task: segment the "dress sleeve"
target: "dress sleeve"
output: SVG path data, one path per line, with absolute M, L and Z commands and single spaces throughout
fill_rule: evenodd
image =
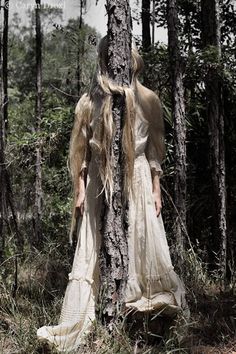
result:
M 163 160 L 165 152 L 164 135 L 164 128 L 163 111 L 161 103 L 158 96 L 153 92 L 149 90 L 148 95 L 145 100 L 146 108 L 146 114 L 149 122 L 148 137 L 145 153 L 150 166 L 151 172 L 156 172 L 159 176 L 163 176 L 163 171 L 161 167 L 161 164 Z
M 146 153 L 147 160 L 148 160 L 151 172 L 155 172 L 160 176 L 164 175 L 163 174 L 163 169 L 162 171 L 161 165 L 156 152 L 156 148 L 152 141 L 152 138 L 150 134 L 148 138 L 145 154 Z

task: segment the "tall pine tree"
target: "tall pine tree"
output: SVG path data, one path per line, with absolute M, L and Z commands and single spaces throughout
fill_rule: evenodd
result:
M 106 202 L 104 213 L 102 232 L 101 263 L 101 275 L 102 287 L 105 291 L 104 312 L 104 317 L 109 318 L 115 316 L 116 310 L 124 302 L 124 295 L 128 273 L 128 242 L 127 237 L 128 229 L 126 220 L 128 208 L 124 201 L 123 195 L 124 187 L 124 162 L 122 150 L 122 134 L 125 103 L 125 95 L 113 94 L 113 108 L 112 108 L 115 131 L 112 144 L 113 164 L 113 175 L 114 189 L 111 206 Z M 129 2 L 125 0 L 107 0 L 108 26 L 108 73 L 110 78 L 116 83 L 121 86 L 130 85 L 131 51 L 131 18 Z
M 36 150 L 36 158 L 35 181 L 35 194 L 34 217 L 35 241 L 38 246 L 42 241 L 42 198 L 43 200 L 42 191 L 42 145 L 40 137 L 42 113 L 42 41 L 41 20 L 40 16 L 41 8 L 41 0 L 36 0 L 35 18 L 36 22 L 35 31 L 36 29 L 36 93 L 35 118 L 35 129 L 38 136 L 38 140 Z
M 220 248 L 219 257 L 219 271 L 222 279 L 225 279 L 226 271 L 226 248 L 227 242 L 226 207 L 226 194 L 225 171 L 225 155 L 224 132 L 223 101 L 222 103 L 222 81 L 220 75 L 221 49 L 220 12 L 220 7 L 219 0 L 201 0 L 202 24 L 202 38 L 203 48 L 214 53 L 215 62 L 209 65 L 205 81 L 207 105 L 208 131 L 209 135 L 209 160 L 211 173 L 212 187 L 213 228 L 212 232 L 213 238 L 217 237 L 215 251 Z
M 3 6 L 3 19 L 4 19 L 2 36 L 0 36 L 0 62 L 1 78 L 0 82 L 1 88 L 1 95 L 0 104 L 1 104 L 0 121 L 0 195 L 0 260 L 4 258 L 6 236 L 9 230 L 15 230 L 16 244 L 19 250 L 22 251 L 23 243 L 23 239 L 19 231 L 17 221 L 14 205 L 14 201 L 11 183 L 10 173 L 7 167 L 6 154 L 7 133 L 8 129 L 8 105 L 9 101 L 8 94 L 8 32 L 9 28 L 8 24 L 9 14 L 9 1 L 5 0 Z M 12 222 L 13 229 L 11 227 L 11 220 Z M 0 1 L 0 8 L 2 11 L 1 5 Z
M 181 261 L 184 247 L 184 234 L 186 227 L 186 133 L 185 110 L 183 78 L 183 67 L 181 58 L 179 38 L 178 37 L 178 31 L 179 21 L 176 0 L 168 0 L 167 7 L 168 39 L 169 61 L 170 67 L 171 83 L 172 113 L 174 125 L 174 148 L 175 164 L 174 187 L 174 198 L 177 211 L 175 226 L 176 239 L 179 257 L 179 261 Z

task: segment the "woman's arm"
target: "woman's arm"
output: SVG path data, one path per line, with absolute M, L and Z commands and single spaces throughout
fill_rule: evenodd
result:
M 160 164 L 158 160 L 157 153 L 154 145 L 151 140 L 150 135 L 147 144 L 145 153 L 150 167 L 152 178 L 153 195 L 155 204 L 157 218 L 160 214 L 162 205 L 161 204 L 161 198 L 160 179 L 161 175 L 162 177 L 163 171 Z
M 81 172 L 78 180 L 78 184 L 76 190 L 77 201 L 76 202 L 76 209 L 80 214 L 82 216 L 84 212 L 84 205 L 85 195 L 86 183 L 87 169 L 85 168 L 83 168 Z
M 157 217 L 160 215 L 162 206 L 161 199 L 161 192 L 160 183 L 159 174 L 157 171 L 153 170 L 152 171 L 152 176 L 153 194 L 156 211 L 156 215 Z

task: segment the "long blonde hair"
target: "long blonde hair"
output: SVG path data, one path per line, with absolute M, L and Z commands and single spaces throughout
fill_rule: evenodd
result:
M 154 126 L 149 130 L 152 135 L 154 127 L 157 134 L 153 142 L 156 148 L 158 158 L 160 163 L 164 155 L 163 123 L 161 106 L 158 97 L 150 90 L 141 85 L 137 79 L 138 75 L 143 69 L 143 61 L 134 44 L 132 47 L 132 74 L 130 86 L 120 86 L 115 83 L 109 78 L 107 70 L 107 58 L 108 46 L 107 37 L 103 37 L 99 44 L 98 51 L 98 57 L 99 61 L 96 75 L 95 75 L 90 93 L 83 95 L 76 106 L 74 126 L 72 131 L 70 143 L 69 162 L 71 174 L 74 186 L 74 202 L 72 222 L 70 235 L 72 236 L 76 220 L 75 209 L 76 197 L 76 193 L 83 160 L 88 153 L 88 139 L 91 133 L 90 128 L 90 122 L 94 114 L 98 114 L 95 110 L 95 102 L 100 101 L 99 124 L 97 124 L 93 137 L 99 157 L 99 172 L 107 201 L 110 201 L 113 191 L 113 170 L 112 165 L 113 159 L 111 146 L 115 128 L 112 115 L 113 97 L 114 94 L 120 94 L 125 96 L 124 124 L 122 134 L 122 145 L 125 171 L 124 176 L 124 183 L 125 195 L 127 196 L 132 185 L 133 172 L 135 155 L 135 145 L 134 128 L 136 112 L 135 107 L 139 104 L 143 112 L 144 117 Z

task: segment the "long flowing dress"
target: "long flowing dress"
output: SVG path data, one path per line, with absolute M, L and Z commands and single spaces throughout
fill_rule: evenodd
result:
M 135 156 L 133 182 L 133 192 L 130 196 L 129 211 L 129 236 L 128 240 L 129 260 L 128 279 L 125 298 L 126 307 L 142 312 L 149 311 L 161 311 L 167 315 L 171 315 L 181 310 L 187 309 L 184 285 L 174 270 L 171 260 L 161 213 L 157 218 L 152 190 L 152 184 L 151 169 L 155 169 L 161 176 L 162 170 L 154 149 L 152 142 L 149 138 L 149 124 L 143 116 L 141 109 L 137 109 L 135 124 Z M 63 303 L 59 324 L 54 326 L 45 326 L 38 329 L 37 334 L 39 340 L 45 340 L 54 345 L 58 351 L 69 351 L 75 349 L 83 342 L 84 334 L 88 332 L 95 318 L 95 307 L 99 284 L 99 271 L 98 258 L 100 245 L 99 222 L 99 213 L 102 201 L 101 191 L 102 187 L 98 172 L 98 163 L 94 140 L 92 136 L 88 141 L 91 153 L 88 169 L 87 182 L 84 212 L 78 231 L 78 240 L 72 268 Z M 92 132 L 96 129 L 98 117 L 94 116 L 90 124 Z

